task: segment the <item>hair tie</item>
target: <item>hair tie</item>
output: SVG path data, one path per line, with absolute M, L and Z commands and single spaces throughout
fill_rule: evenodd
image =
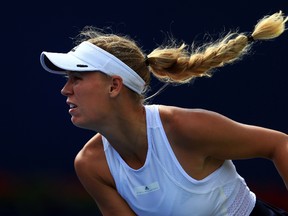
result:
M 149 61 L 147 56 L 145 59 L 145 65 L 148 66 L 149 66 Z
M 247 36 L 247 41 L 250 43 L 255 41 L 255 40 L 252 35 L 248 35 L 250 36 Z

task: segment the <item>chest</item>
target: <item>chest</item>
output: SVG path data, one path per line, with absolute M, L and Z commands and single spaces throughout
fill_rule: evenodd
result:
M 224 162 L 223 160 L 219 160 L 208 156 L 198 149 L 194 147 L 196 143 L 189 143 L 190 141 L 184 138 L 176 132 L 171 125 L 163 123 L 163 128 L 167 141 L 167 143 L 171 149 L 172 154 L 173 154 L 180 165 L 187 174 L 192 178 L 197 180 L 201 180 L 208 176 L 220 167 Z
M 184 215 L 215 215 L 216 209 L 223 208 L 217 205 L 223 205 L 226 198 L 221 192 L 219 188 L 213 188 L 213 185 L 207 184 L 202 184 L 198 182 L 192 182 L 184 176 L 182 172 L 177 171 L 177 166 L 168 171 L 158 159 L 152 156 L 146 164 L 141 169 L 137 170 L 130 169 L 125 166 L 121 165 L 117 168 L 118 172 L 114 176 L 116 184 L 117 190 L 122 197 L 126 200 L 129 205 L 137 215 L 147 215 L 151 216 L 156 215 Z M 215 199 L 218 202 L 215 204 Z

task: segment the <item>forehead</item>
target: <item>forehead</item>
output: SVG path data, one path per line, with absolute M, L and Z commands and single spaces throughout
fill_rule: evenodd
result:
M 97 71 L 93 71 L 87 72 L 88 71 L 83 72 L 75 71 L 67 71 L 65 75 L 68 76 L 85 76 L 91 74 L 97 74 Z
M 108 79 L 106 78 L 110 78 L 112 77 L 100 71 L 87 71 L 83 72 L 75 71 L 67 71 L 65 75 L 67 77 L 76 77 L 74 76 L 79 77 L 100 77 L 104 78 Z

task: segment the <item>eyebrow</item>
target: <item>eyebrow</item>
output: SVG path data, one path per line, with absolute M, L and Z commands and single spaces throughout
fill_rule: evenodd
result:
M 66 76 L 73 75 L 82 75 L 83 73 L 84 72 L 72 71 L 67 71 L 66 74 Z

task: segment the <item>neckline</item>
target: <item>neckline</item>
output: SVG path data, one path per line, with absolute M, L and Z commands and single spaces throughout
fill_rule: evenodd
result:
M 149 109 L 146 108 L 146 106 L 144 106 L 146 122 L 146 133 L 147 143 L 148 147 L 144 164 L 139 168 L 137 169 L 135 169 L 128 165 L 126 162 L 114 148 L 116 155 L 121 164 L 122 164 L 128 169 L 135 172 L 140 172 L 146 168 L 150 160 L 151 150 L 151 143 L 149 129 L 148 125 L 149 125 L 147 112 L 149 112 Z

